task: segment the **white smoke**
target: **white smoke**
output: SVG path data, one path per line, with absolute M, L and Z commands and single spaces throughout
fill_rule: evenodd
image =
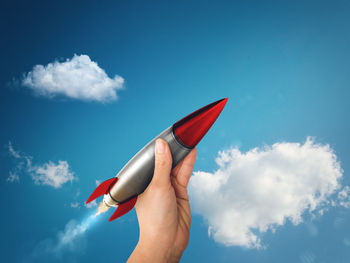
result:
M 58 232 L 56 237 L 52 238 L 46 239 L 38 243 L 38 244 L 33 251 L 31 256 L 29 257 L 29 261 L 36 262 L 43 262 L 44 259 L 47 262 L 51 262 L 58 259 L 62 259 L 65 254 L 69 253 L 76 254 L 85 250 L 86 244 L 85 234 L 97 221 L 96 215 L 91 215 L 80 223 L 75 220 L 70 220 L 65 226 L 64 230 Z

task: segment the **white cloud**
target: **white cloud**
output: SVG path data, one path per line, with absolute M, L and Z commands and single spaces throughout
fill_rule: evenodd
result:
M 9 177 L 7 178 L 7 182 L 13 183 L 16 182 L 18 183 L 20 180 L 19 176 L 17 176 L 19 175 L 11 171 L 9 173 Z
M 350 208 L 350 187 L 348 186 L 346 186 L 338 193 L 339 205 L 344 207 L 346 208 Z
M 8 146 L 9 152 L 12 157 L 17 158 L 21 158 L 21 156 L 19 152 L 14 150 L 13 146 L 12 145 L 11 141 L 9 141 Z
M 316 144 L 312 139 L 308 138 L 304 144 L 283 142 L 274 144 L 270 147 L 255 148 L 245 153 L 240 152 L 237 148 L 221 151 L 216 160 L 219 169 L 211 173 L 202 171 L 195 172 L 190 182 L 189 189 L 191 203 L 195 212 L 201 214 L 209 225 L 208 232 L 216 241 L 228 246 L 236 245 L 251 248 L 262 248 L 261 234 L 269 230 L 274 231 L 277 226 L 284 225 L 287 219 L 296 225 L 302 222 L 304 214 L 316 211 L 329 204 L 331 195 L 335 193 L 341 186 L 339 182 L 343 172 L 335 154 L 329 145 Z
M 41 185 L 47 185 L 51 186 L 55 188 L 60 188 L 64 184 L 68 182 L 72 182 L 75 178 L 73 173 L 70 171 L 68 162 L 59 160 L 57 165 L 50 161 L 46 163 L 41 166 L 35 166 L 30 168 L 31 175 L 35 183 Z
M 20 176 L 21 171 L 25 165 L 25 160 L 21 155 L 19 152 L 14 149 L 11 141 L 9 141 L 7 146 L 9 155 L 11 157 L 14 159 L 15 166 L 9 171 L 9 177 L 5 180 L 9 183 L 19 183 L 20 181 Z
M 88 55 L 74 55 L 72 59 L 68 59 L 64 62 L 57 61 L 50 63 L 45 66 L 41 65 L 34 66 L 32 70 L 24 75 L 22 82 L 23 85 L 33 90 L 36 94 L 50 98 L 61 95 L 74 99 L 87 101 L 108 102 L 118 99 L 117 90 L 123 89 L 124 79 L 116 74 L 113 78 L 110 78 L 102 68 L 100 68 L 96 62 L 92 61 Z
M 95 180 L 96 187 L 97 185 L 98 187 L 101 183 L 101 180 Z
M 80 206 L 79 202 L 73 202 L 75 203 L 71 203 L 71 207 L 74 208 L 79 208 Z

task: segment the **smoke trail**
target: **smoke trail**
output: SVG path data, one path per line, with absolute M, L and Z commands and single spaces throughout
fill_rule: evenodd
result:
M 35 248 L 32 253 L 31 258 L 33 262 L 37 262 L 40 260 L 48 260 L 51 262 L 55 259 L 59 261 L 66 254 L 70 252 L 76 254 L 81 252 L 85 249 L 86 245 L 86 240 L 84 236 L 87 231 L 97 222 L 98 218 L 97 219 L 97 214 L 90 215 L 79 223 L 78 221 L 73 219 L 68 222 L 65 226 L 64 230 L 58 232 L 56 238 L 52 238 L 46 239 L 40 242 Z

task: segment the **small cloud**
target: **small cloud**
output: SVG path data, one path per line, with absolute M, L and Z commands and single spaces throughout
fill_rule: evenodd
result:
M 263 248 L 261 234 L 269 230 L 274 232 L 278 226 L 283 226 L 288 220 L 297 225 L 304 221 L 304 217 L 307 213 L 312 217 L 319 216 L 318 211 L 331 205 L 331 199 L 337 191 L 341 188 L 340 181 L 343 171 L 332 148 L 328 145 L 317 144 L 309 137 L 304 144 L 283 142 L 260 148 L 255 148 L 245 153 L 236 148 L 220 151 L 216 160 L 218 168 L 215 172 L 196 171 L 191 179 L 189 187 L 190 200 L 194 211 L 203 216 L 208 224 L 208 233 L 214 240 L 227 246 L 241 246 L 251 248 Z M 345 198 L 348 192 L 342 192 L 339 198 Z
M 21 156 L 19 152 L 14 150 L 13 146 L 12 145 L 11 141 L 9 141 L 8 145 L 8 149 L 11 156 L 18 159 L 19 158 L 21 158 Z
M 124 87 L 124 79 L 116 74 L 113 78 L 110 78 L 102 68 L 100 68 L 96 62 L 92 61 L 88 55 L 75 55 L 71 58 L 63 62 L 55 61 L 44 66 L 42 65 L 35 65 L 31 71 L 25 74 L 22 81 L 22 85 L 27 87 L 34 91 L 36 95 L 52 98 L 58 95 L 65 96 L 69 98 L 87 101 L 108 102 L 116 100 L 118 98 L 117 91 Z
M 32 178 L 36 184 L 41 185 L 47 185 L 51 186 L 55 188 L 60 188 L 64 184 L 68 182 L 72 182 L 75 178 L 73 173 L 70 170 L 68 162 L 59 160 L 57 164 L 50 161 L 46 163 L 41 166 L 36 166 L 30 167 L 29 171 L 30 171 Z
M 101 182 L 100 180 L 96 180 L 95 182 L 97 187 L 98 186 L 102 183 Z
M 98 204 L 96 200 L 93 200 L 93 201 L 87 204 L 85 204 L 85 207 L 89 208 L 96 207 Z
M 9 183 L 19 183 L 20 181 L 20 175 L 22 170 L 26 163 L 25 160 L 18 151 L 15 150 L 13 146 L 11 141 L 9 141 L 7 146 L 8 150 L 9 156 L 12 157 L 15 165 L 9 172 L 9 177 L 5 180 Z
M 24 173 L 29 173 L 31 176 L 35 184 L 42 185 L 47 185 L 51 186 L 55 188 L 60 188 L 64 183 L 71 182 L 77 179 L 74 174 L 70 169 L 68 162 L 66 161 L 59 160 L 57 164 L 51 161 L 46 162 L 42 165 L 33 164 L 33 157 L 28 155 L 24 153 L 19 154 L 19 152 L 14 149 L 11 142 L 9 142 L 8 147 L 10 155 L 14 158 L 15 163 L 15 167 L 10 171 L 10 175 L 7 179 L 7 182 L 13 183 L 14 182 L 19 182 L 19 174 Z
M 338 193 L 339 205 L 344 207 L 346 208 L 350 208 L 350 187 L 348 186 L 346 186 Z
M 7 177 L 7 182 L 13 183 L 15 182 L 19 183 L 20 179 L 18 175 L 15 173 L 11 171 L 8 173 L 10 174 L 8 178 Z
M 74 208 L 79 208 L 80 206 L 79 202 L 73 202 L 75 203 L 71 203 L 71 207 Z

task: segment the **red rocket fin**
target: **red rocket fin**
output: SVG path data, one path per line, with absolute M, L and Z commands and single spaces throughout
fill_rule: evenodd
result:
M 110 218 L 109 221 L 112 221 L 122 216 L 128 212 L 133 208 L 136 203 L 137 199 L 137 196 L 128 201 L 121 204 L 118 207 L 114 213 Z
M 116 177 L 115 177 L 101 183 L 94 191 L 86 202 L 86 204 L 107 193 L 110 187 L 116 182 L 117 182 L 118 178 Z

